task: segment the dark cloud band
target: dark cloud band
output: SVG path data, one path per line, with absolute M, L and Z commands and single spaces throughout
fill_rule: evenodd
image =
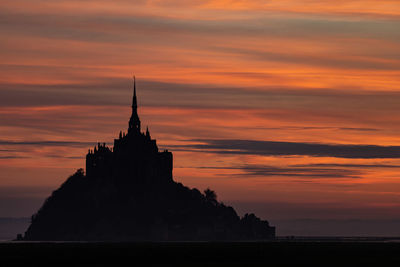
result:
M 81 147 L 90 147 L 96 144 L 95 142 L 87 142 L 67 141 L 51 141 L 47 140 L 43 141 L 18 141 L 4 140 L 0 140 L 0 145 L 9 146 L 52 146 Z
M 250 177 L 259 176 L 263 177 L 270 176 L 280 176 L 302 178 L 316 179 L 325 178 L 350 178 L 348 179 L 360 178 L 362 173 L 361 171 L 344 168 L 334 168 L 312 167 L 297 167 L 293 166 L 281 167 L 261 165 L 248 164 L 246 165 L 235 167 L 230 166 L 224 167 L 213 166 L 209 167 L 206 166 L 196 167 L 193 168 L 200 169 L 230 170 L 237 170 L 242 173 L 230 174 L 220 174 L 220 175 L 232 177 L 233 176 L 241 176 Z
M 190 140 L 197 143 L 193 144 L 174 146 L 178 149 L 187 149 L 193 151 L 221 154 L 245 154 L 267 156 L 302 156 L 325 157 L 348 158 L 360 158 L 364 159 L 381 158 L 400 158 L 400 146 L 388 146 L 366 145 L 351 145 L 310 143 L 292 142 L 263 141 L 253 140 L 242 140 L 224 139 L 218 140 L 204 139 Z

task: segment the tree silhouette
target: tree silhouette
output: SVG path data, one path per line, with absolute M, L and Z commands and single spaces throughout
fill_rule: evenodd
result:
M 204 192 L 206 200 L 207 201 L 213 204 L 216 204 L 217 202 L 217 196 L 215 192 L 216 191 L 214 191 L 209 188 L 207 188 Z

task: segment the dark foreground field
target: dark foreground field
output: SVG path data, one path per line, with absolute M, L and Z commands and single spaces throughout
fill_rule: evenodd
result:
M 139 266 L 350 266 L 378 266 L 387 265 L 400 266 L 400 243 L 368 242 L 275 242 L 223 243 L 82 243 L 14 243 L 0 243 L 0 266 L 41 266 L 45 265 L 60 266 L 135 266 L 139 264 Z

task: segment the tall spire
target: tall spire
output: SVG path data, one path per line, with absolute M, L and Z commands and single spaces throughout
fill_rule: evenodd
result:
M 137 105 L 136 90 L 136 81 L 135 76 L 133 76 L 134 82 L 134 92 L 133 96 L 132 107 L 133 109 L 137 109 Z
M 129 123 L 128 133 L 131 132 L 140 133 L 141 130 L 140 121 L 137 111 L 137 107 L 136 88 L 136 81 L 135 76 L 133 76 L 134 82 L 134 90 L 132 104 L 132 113 Z

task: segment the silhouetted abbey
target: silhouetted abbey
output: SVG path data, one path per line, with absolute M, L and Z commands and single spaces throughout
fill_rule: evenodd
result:
M 269 226 L 268 221 L 262 221 L 253 214 L 247 214 L 241 219 L 233 208 L 218 202 L 214 191 L 206 190 L 203 195 L 198 189 L 190 189 L 172 180 L 173 160 L 172 153 L 167 151 L 159 152 L 156 141 L 151 138 L 148 128 L 145 134 L 141 132 L 141 124 L 137 111 L 136 86 L 135 81 L 131 116 L 127 133 L 120 132 L 119 138 L 114 140 L 114 147 L 111 149 L 104 144 L 98 144 L 94 149 L 89 151 L 86 157 L 86 176 L 81 168 L 49 197 L 37 213 L 32 216 L 32 222 L 22 239 L 29 240 L 62 240 L 66 241 L 91 240 L 125 241 L 140 240 L 160 241 L 165 240 L 258 240 L 274 238 L 276 228 Z
M 152 140 L 147 127 L 146 134 L 141 132 L 141 123 L 137 111 L 136 84 L 134 81 L 134 92 L 132 104 L 132 114 L 130 120 L 127 134 L 120 132 L 119 138 L 114 140 L 114 146 L 113 151 L 104 144 L 100 144 L 88 153 L 86 157 L 86 176 L 95 179 L 113 179 L 121 185 L 132 184 L 160 184 L 172 182 L 172 172 L 173 166 L 172 153 L 167 151 L 159 152 L 157 147 L 156 140 Z

